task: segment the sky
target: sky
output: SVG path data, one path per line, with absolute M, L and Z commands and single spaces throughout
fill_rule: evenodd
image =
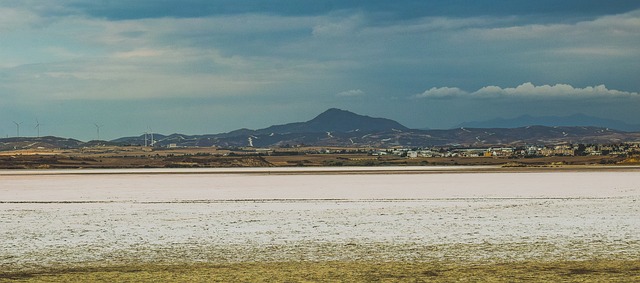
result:
M 275 124 L 310 120 L 328 108 L 336 107 L 369 116 L 391 118 L 411 128 L 451 128 L 462 122 L 522 116 L 565 116 L 578 113 L 640 125 L 640 0 L 596 0 L 436 0 L 432 1 L 330 0 L 178 0 L 4 0 L 0 2 L 0 138 L 17 136 L 16 122 L 20 124 L 20 136 L 37 136 L 36 122 L 41 134 L 89 140 L 98 138 L 95 124 L 100 125 L 101 140 L 141 134 L 145 132 L 199 134 L 226 132 L 241 128 L 259 129 Z

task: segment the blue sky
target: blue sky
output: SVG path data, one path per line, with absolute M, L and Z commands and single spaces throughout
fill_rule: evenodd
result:
M 36 136 L 35 121 L 41 121 L 41 135 L 54 135 L 88 140 L 96 138 L 94 123 L 103 124 L 100 137 L 108 139 L 140 134 L 150 127 L 156 132 L 196 134 L 225 132 L 239 128 L 261 128 L 274 124 L 308 120 L 332 106 L 368 115 L 394 119 L 409 127 L 450 128 L 462 122 L 503 117 L 583 114 L 640 124 L 640 1 L 549 0 L 535 1 L 377 1 L 321 1 L 141 0 L 133 1 L 63 0 L 57 1 L 5 0 L 0 3 L 0 136 L 16 136 L 16 128 L 12 121 L 22 122 L 21 136 Z

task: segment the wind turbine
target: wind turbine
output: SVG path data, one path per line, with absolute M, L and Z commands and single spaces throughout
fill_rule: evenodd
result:
M 17 131 L 17 137 L 20 137 L 20 125 L 24 122 L 19 122 L 19 123 L 14 121 L 12 122 L 16 125 Z
M 148 131 L 149 129 L 151 139 L 151 143 L 150 146 L 153 147 L 154 147 L 154 143 L 155 143 L 153 135 L 153 131 L 148 125 Z
M 148 132 L 145 131 L 144 134 L 144 146 L 147 147 L 148 141 Z
M 104 126 L 105 125 L 99 125 L 96 123 L 93 124 L 95 125 L 97 132 L 97 140 L 100 140 L 100 128 Z
M 37 118 L 36 119 L 36 124 L 34 128 L 38 129 L 37 130 L 37 136 L 39 139 L 40 133 L 40 124 Z

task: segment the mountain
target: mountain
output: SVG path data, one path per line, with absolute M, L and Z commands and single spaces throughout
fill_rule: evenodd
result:
M 509 119 L 499 118 L 485 121 L 460 123 L 457 127 L 468 128 L 516 128 L 536 125 L 545 126 L 589 126 L 607 128 L 631 132 L 636 131 L 640 131 L 640 125 L 629 124 L 625 122 L 616 120 L 599 118 L 582 114 L 576 114 L 568 116 L 544 116 L 536 117 L 528 115 L 524 115 L 514 118 Z
M 331 108 L 320 114 L 311 120 L 304 122 L 291 123 L 282 125 L 277 125 L 255 131 L 258 133 L 276 133 L 280 134 L 295 133 L 312 133 L 343 132 L 361 131 L 365 132 L 378 131 L 408 130 L 408 128 L 395 121 L 384 118 L 374 118 L 367 116 L 356 114 L 342 109 Z
M 385 132 L 408 131 L 408 128 L 395 121 L 384 118 L 377 118 L 356 114 L 352 112 L 335 108 L 331 108 L 320 114 L 311 120 L 304 122 L 297 122 L 272 126 L 258 130 L 240 129 L 226 133 L 205 135 L 191 135 L 174 134 L 167 136 L 154 133 L 154 141 L 157 146 L 165 146 L 171 144 L 175 144 L 179 146 L 247 146 L 251 143 L 255 146 L 269 146 L 279 144 L 315 144 L 324 138 L 350 132 L 359 133 Z M 144 135 L 139 136 L 118 138 L 112 141 L 124 145 L 144 145 Z M 150 136 L 147 136 L 147 144 L 151 143 Z
M 640 141 L 640 132 L 626 132 L 617 130 L 612 126 L 599 127 L 587 126 L 532 126 L 505 128 L 512 125 L 526 124 L 545 121 L 539 117 L 524 116 L 517 119 L 487 121 L 494 127 L 486 128 L 478 128 L 464 126 L 456 129 L 442 130 L 427 130 L 409 129 L 395 121 L 383 118 L 374 118 L 353 113 L 348 111 L 332 108 L 308 121 L 277 125 L 257 130 L 241 129 L 225 133 L 201 135 L 187 135 L 175 133 L 170 135 L 154 134 L 154 147 L 165 147 L 172 145 L 184 147 L 277 147 L 300 146 L 378 147 L 383 148 L 397 147 L 462 146 L 472 147 L 526 145 L 551 145 L 561 143 L 582 143 L 605 144 Z M 145 145 L 145 135 L 115 139 L 109 142 L 101 141 L 82 142 L 77 140 L 53 137 L 29 138 L 28 137 L 0 139 L 0 150 L 47 148 L 75 148 L 110 145 Z M 584 123 L 593 117 L 581 115 L 574 115 L 557 119 L 547 118 L 554 123 L 563 124 L 557 121 L 564 121 L 569 124 Z M 612 123 L 617 121 L 601 119 L 597 120 L 591 122 Z M 151 144 L 150 134 L 147 138 L 147 143 Z
M 28 149 L 43 148 L 49 149 L 56 148 L 66 149 L 67 148 L 77 148 L 83 146 L 85 143 L 81 141 L 73 139 L 56 137 L 52 136 L 47 136 L 43 137 L 18 137 L 6 138 L 0 139 L 0 150 Z

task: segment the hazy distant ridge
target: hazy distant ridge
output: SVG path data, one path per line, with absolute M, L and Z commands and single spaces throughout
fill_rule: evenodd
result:
M 640 131 L 640 124 L 632 124 L 625 122 L 616 120 L 600 118 L 581 114 L 576 114 L 568 116 L 541 116 L 537 117 L 528 115 L 524 115 L 514 118 L 506 119 L 500 118 L 482 121 L 463 122 L 456 127 L 475 128 L 516 128 L 536 125 L 553 127 L 554 126 L 587 126 L 600 127 L 632 132 L 635 131 Z

